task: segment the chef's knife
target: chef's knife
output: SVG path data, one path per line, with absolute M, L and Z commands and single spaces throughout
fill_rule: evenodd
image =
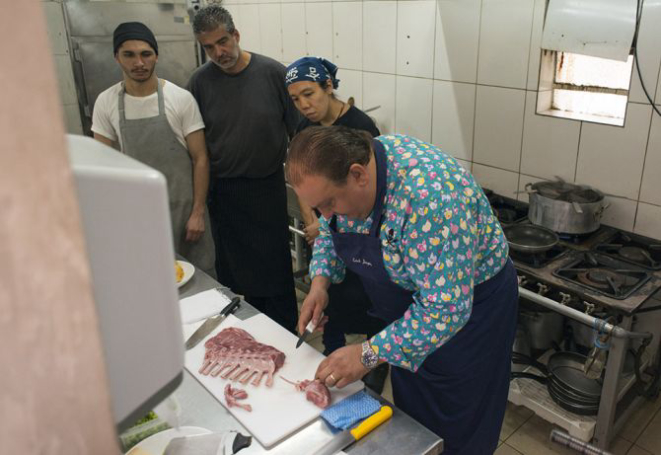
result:
M 300 335 L 296 344 L 296 349 L 298 349 L 303 343 L 303 342 L 307 340 L 314 331 L 316 329 L 317 325 L 311 320 L 306 327 L 304 332 Z M 322 313 L 319 318 L 320 322 L 324 315 L 323 312 Z
M 393 412 L 391 407 L 387 406 L 382 406 L 380 410 L 365 420 L 355 428 L 350 430 L 345 430 L 335 435 L 331 441 L 330 441 L 312 455 L 334 455 L 351 444 L 359 440 L 391 417 Z
M 240 304 L 240 297 L 234 297 L 231 301 L 218 315 L 208 318 L 189 338 L 186 342 L 185 345 L 186 350 L 190 350 L 194 347 L 210 333 L 230 314 L 234 313 L 238 308 Z

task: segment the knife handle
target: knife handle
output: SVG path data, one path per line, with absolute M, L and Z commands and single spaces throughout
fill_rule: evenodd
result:
M 386 421 L 391 418 L 393 412 L 391 407 L 387 406 L 382 406 L 381 409 L 372 415 L 355 428 L 350 431 L 353 436 L 356 440 L 359 440 L 380 425 Z
M 306 332 L 310 332 L 310 334 L 314 333 L 315 330 L 317 326 L 312 319 L 311 319 L 309 323 L 307 325 L 305 329 Z M 324 312 L 322 312 L 320 316 L 319 321 L 324 318 Z
M 220 315 L 222 316 L 226 316 L 235 312 L 238 308 L 240 304 L 240 297 L 236 297 L 232 298 L 231 302 L 222 310 L 221 309 Z

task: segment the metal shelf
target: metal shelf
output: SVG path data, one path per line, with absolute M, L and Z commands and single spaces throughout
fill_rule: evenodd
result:
M 514 404 L 528 408 L 541 418 L 564 429 L 572 436 L 587 442 L 592 441 L 598 416 L 580 416 L 564 409 L 554 402 L 548 391 L 547 386 L 533 380 L 522 378 L 511 380 L 508 400 Z M 636 382 L 635 374 L 631 374 L 620 378 L 618 385 L 618 392 L 617 401 L 620 401 Z M 546 364 L 553 350 L 549 350 L 540 357 L 539 361 Z M 532 373 L 538 373 L 535 367 L 529 366 L 522 371 Z

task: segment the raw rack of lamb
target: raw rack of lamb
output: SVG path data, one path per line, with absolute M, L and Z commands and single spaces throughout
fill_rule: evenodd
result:
M 330 402 L 330 392 L 326 385 L 318 380 L 306 380 L 295 382 L 288 380 L 280 375 L 280 377 L 285 381 L 295 386 L 297 391 L 305 392 L 306 399 L 322 409 L 327 407 Z
M 217 376 L 244 384 L 250 383 L 255 386 L 259 386 L 264 376 L 266 376 L 266 386 L 272 386 L 275 372 L 284 364 L 285 354 L 271 346 L 257 342 L 249 333 L 242 329 L 231 327 L 223 330 L 215 336 L 205 342 L 206 351 L 203 364 L 198 373 L 205 375 Z

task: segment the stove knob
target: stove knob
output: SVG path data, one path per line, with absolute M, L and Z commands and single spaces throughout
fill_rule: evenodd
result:
M 547 285 L 543 283 L 537 282 L 538 291 L 537 293 L 543 296 L 544 295 L 547 293 L 548 293 L 549 289 Z
M 559 294 L 561 297 L 561 302 L 559 302 L 563 305 L 566 305 L 570 303 L 572 299 L 572 296 L 569 294 L 563 292 L 559 292 Z

